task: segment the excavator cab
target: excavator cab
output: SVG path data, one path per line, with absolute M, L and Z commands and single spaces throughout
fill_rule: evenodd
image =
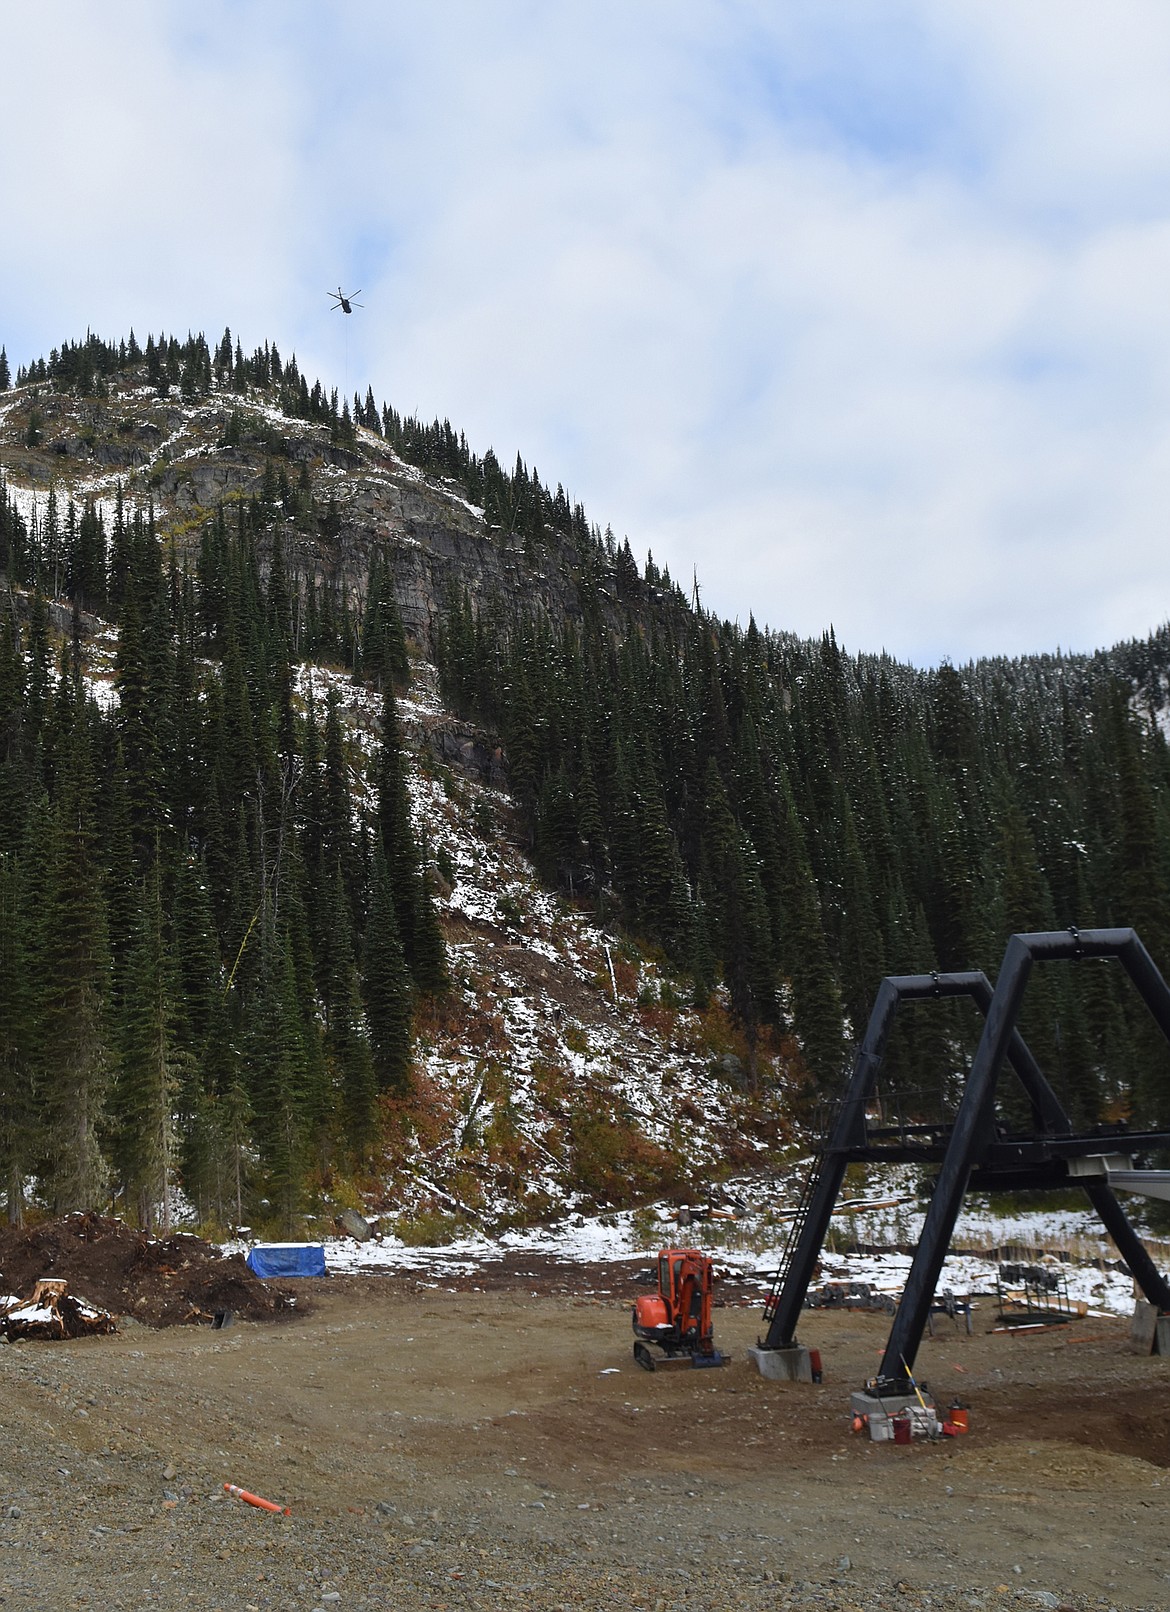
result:
M 725 1365 L 727 1359 L 713 1344 L 712 1307 L 713 1261 L 698 1249 L 666 1249 L 659 1253 L 657 1263 L 657 1293 L 640 1296 L 633 1307 L 634 1359 L 647 1371 L 669 1362 L 699 1366 Z M 656 1356 L 651 1346 L 662 1352 Z

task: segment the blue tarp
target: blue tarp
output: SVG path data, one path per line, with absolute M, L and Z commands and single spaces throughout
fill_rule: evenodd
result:
M 247 1254 L 246 1263 L 257 1276 L 263 1278 L 278 1278 L 324 1276 L 326 1272 L 324 1245 L 305 1243 L 256 1244 Z

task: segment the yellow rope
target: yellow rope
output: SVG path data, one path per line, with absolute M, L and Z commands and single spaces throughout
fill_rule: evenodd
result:
M 259 918 L 261 909 L 258 908 L 246 931 L 242 941 L 223 993 L 225 999 L 232 986 L 238 967 L 249 938 Z

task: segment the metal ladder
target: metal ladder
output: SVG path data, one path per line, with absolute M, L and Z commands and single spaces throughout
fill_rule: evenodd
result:
M 763 1317 L 769 1323 L 774 1318 L 779 1297 L 790 1270 L 797 1245 L 807 1219 L 810 1204 L 820 1175 L 824 1154 L 822 1153 L 806 1181 L 782 1251 L 781 1258 L 764 1305 Z
M 848 1098 L 848 1087 L 839 1094 L 821 1130 L 825 1142 L 805 1182 L 764 1307 L 763 1314 L 765 1321 L 771 1322 L 775 1315 L 779 1297 L 791 1268 L 800 1237 L 808 1218 L 809 1210 L 821 1177 L 826 1157 L 835 1138 L 838 1124 Z

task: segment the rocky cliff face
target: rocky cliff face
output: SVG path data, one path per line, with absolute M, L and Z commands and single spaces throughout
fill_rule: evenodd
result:
M 25 515 L 44 519 L 49 490 L 55 488 L 63 517 L 69 497 L 80 506 L 93 499 L 109 517 L 119 483 L 129 510 L 153 503 L 161 537 L 193 550 L 202 524 L 221 504 L 262 492 L 267 478 L 283 473 L 294 488 L 307 472 L 315 508 L 283 522 L 282 536 L 292 569 L 344 592 L 352 608 L 362 608 L 374 550 L 384 553 L 407 634 L 427 653 L 433 652 L 435 631 L 453 587 L 479 600 L 541 602 L 555 621 L 580 617 L 572 545 L 558 541 L 526 556 L 522 539 L 486 524 L 483 511 L 468 503 L 457 485 L 429 477 L 397 456 L 381 437 L 359 426 L 353 449 L 331 442 L 328 427 L 282 415 L 262 392 L 219 391 L 196 403 L 160 398 L 152 387 L 121 385 L 100 402 L 27 386 L 0 396 L 0 464 L 11 496 Z

